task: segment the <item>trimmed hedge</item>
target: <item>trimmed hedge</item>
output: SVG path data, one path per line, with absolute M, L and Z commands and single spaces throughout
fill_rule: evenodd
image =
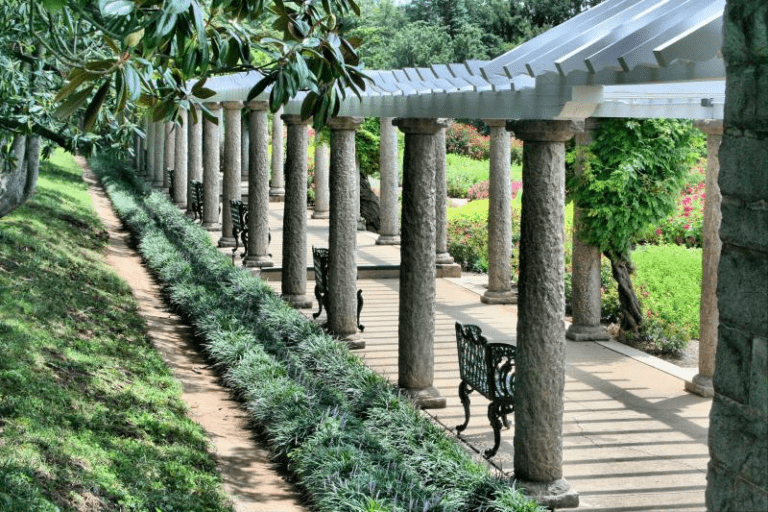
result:
M 244 269 L 232 266 L 229 259 L 214 247 L 205 231 L 187 218 L 160 193 L 151 192 L 116 162 L 95 160 L 93 166 L 107 188 L 116 211 L 140 241 L 140 251 L 163 282 L 172 304 L 187 318 L 222 373 L 224 381 L 242 397 L 256 425 L 263 430 L 276 457 L 292 472 L 317 511 L 393 510 L 488 511 L 542 511 L 540 507 L 520 494 L 509 482 L 492 477 L 486 466 L 474 462 L 466 451 L 410 404 L 392 385 L 366 367 L 362 360 L 276 296 L 269 287 Z

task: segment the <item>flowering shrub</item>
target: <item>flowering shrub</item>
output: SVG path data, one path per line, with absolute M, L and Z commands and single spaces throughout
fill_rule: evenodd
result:
M 666 244 L 673 244 L 701 248 L 702 244 L 703 217 L 706 194 L 704 178 L 706 163 L 699 162 L 692 170 L 688 183 L 681 192 L 678 198 L 674 215 L 662 221 L 659 225 L 651 227 L 640 237 L 647 243 L 655 245 Z
M 476 184 L 469 188 L 467 196 L 470 201 L 476 200 L 487 199 L 489 198 L 489 181 L 485 180 Z M 522 186 L 522 182 L 518 181 L 513 181 L 511 184 L 511 199 L 515 199 Z
M 490 138 L 479 133 L 475 127 L 458 123 L 452 123 L 446 131 L 446 151 L 450 153 L 462 155 L 478 160 L 484 160 L 489 158 Z

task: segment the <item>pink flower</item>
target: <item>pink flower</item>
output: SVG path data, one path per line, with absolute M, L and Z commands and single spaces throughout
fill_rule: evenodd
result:
M 686 230 L 690 229 L 690 224 L 685 224 L 684 229 Z
M 662 235 L 662 231 L 661 229 L 657 229 L 656 232 L 656 234 L 660 236 Z

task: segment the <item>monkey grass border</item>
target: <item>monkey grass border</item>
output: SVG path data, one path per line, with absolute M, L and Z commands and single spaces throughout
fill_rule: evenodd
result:
M 487 467 L 472 460 L 463 448 L 412 406 L 392 385 L 366 367 L 356 356 L 278 298 L 267 285 L 243 269 L 236 267 L 213 246 L 207 233 L 158 192 L 153 192 L 119 160 L 93 159 L 92 165 L 105 187 L 119 216 L 139 242 L 139 249 L 150 268 L 158 275 L 173 306 L 189 321 L 228 385 L 241 397 L 255 425 L 265 433 L 274 455 L 295 477 L 314 511 L 368 510 L 427 511 L 538 511 L 543 510 L 515 489 L 513 483 L 493 477 Z

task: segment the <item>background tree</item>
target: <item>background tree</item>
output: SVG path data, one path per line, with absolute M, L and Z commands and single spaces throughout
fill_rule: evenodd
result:
M 693 127 L 691 122 L 665 119 L 608 119 L 602 121 L 596 131 L 593 143 L 587 148 L 577 148 L 568 155 L 567 191 L 569 200 L 574 200 L 582 212 L 578 235 L 586 244 L 597 246 L 611 261 L 613 278 L 617 281 L 622 312 L 621 329 L 626 332 L 636 331 L 643 320 L 640 305 L 632 287 L 631 274 L 632 270 L 631 255 L 632 244 L 651 225 L 673 213 L 677 196 L 691 167 L 698 160 L 703 142 L 700 132 Z

